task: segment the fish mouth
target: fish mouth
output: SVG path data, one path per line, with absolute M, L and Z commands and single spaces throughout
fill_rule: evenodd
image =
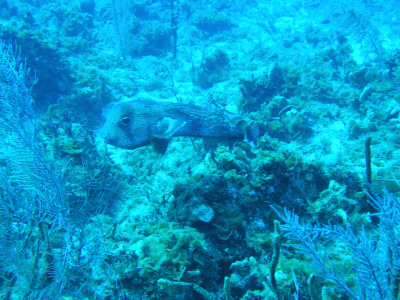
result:
M 114 143 L 113 144 L 113 139 L 106 135 L 104 131 L 101 130 L 99 133 L 99 136 L 103 139 L 106 144 L 110 144 L 113 145 Z
M 105 143 L 112 146 L 123 149 L 130 149 L 129 146 L 128 146 L 124 144 L 120 144 L 122 143 L 118 142 L 118 139 L 107 137 L 109 136 L 105 136 L 103 137 L 102 137 Z
M 111 140 L 107 137 L 102 137 L 105 143 L 107 144 L 111 144 L 110 141 Z
M 102 128 L 99 132 L 99 136 L 103 139 L 106 144 L 110 144 L 113 145 L 114 143 L 113 144 L 113 139 L 108 135 L 107 134 L 105 130 L 103 129 Z
M 116 140 L 109 137 L 105 136 L 102 137 L 105 143 L 113 146 L 119 146 L 117 145 L 116 145 L 115 141 Z

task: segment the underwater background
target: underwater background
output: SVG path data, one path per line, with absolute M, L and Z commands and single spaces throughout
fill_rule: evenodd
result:
M 397 0 L 302 1 L 232 0 L 130 0 L 0 0 L 0 299 L 395 299 L 400 299 L 400 4 Z M 105 143 L 99 133 L 108 111 L 114 104 L 137 99 L 192 104 L 231 112 L 252 119 L 260 125 L 260 133 L 254 146 L 241 140 L 233 145 L 217 144 L 210 148 L 200 138 L 176 137 L 171 140 L 165 154 L 161 155 L 148 146 L 132 150 L 120 149 Z

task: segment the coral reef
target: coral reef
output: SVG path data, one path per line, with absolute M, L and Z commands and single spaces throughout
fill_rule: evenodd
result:
M 398 297 L 398 225 L 400 134 L 400 47 L 398 19 L 399 9 L 397 1 L 292 1 L 274 3 L 264 0 L 223 2 L 216 0 L 179 1 L 47 0 L 13 1 L 0 1 L 0 136 L 0 298 L 9 299 L 298 299 L 393 299 Z M 175 137 L 162 157 L 148 146 L 126 151 L 107 144 L 97 132 L 110 108 L 118 102 L 136 99 L 189 103 L 223 110 L 254 120 L 260 126 L 257 140 L 252 143 L 239 140 L 226 144 L 221 140 Z

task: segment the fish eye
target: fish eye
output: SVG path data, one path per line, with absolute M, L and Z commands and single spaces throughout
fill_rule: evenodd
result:
M 125 126 L 129 125 L 131 121 L 130 117 L 123 117 L 120 119 L 120 123 Z

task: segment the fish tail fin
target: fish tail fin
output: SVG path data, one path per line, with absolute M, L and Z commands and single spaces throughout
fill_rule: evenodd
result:
M 258 123 L 254 121 L 250 124 L 249 124 L 244 127 L 245 132 L 245 136 L 244 141 L 248 142 L 252 147 L 255 147 L 256 145 L 256 140 L 257 138 L 260 134 L 260 127 Z

